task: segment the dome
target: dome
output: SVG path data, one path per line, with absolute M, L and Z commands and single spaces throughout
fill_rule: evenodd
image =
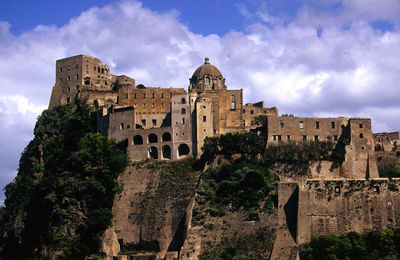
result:
M 222 79 L 222 75 L 218 68 L 210 64 L 208 56 L 207 58 L 206 56 L 204 64 L 197 68 L 194 72 L 192 76 L 192 78 L 196 77 L 197 79 L 201 79 L 205 76 L 208 75 L 212 77 L 210 78 L 214 78 L 221 77 Z

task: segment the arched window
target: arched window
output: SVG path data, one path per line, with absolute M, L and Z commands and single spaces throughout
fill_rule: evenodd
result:
M 162 148 L 162 153 L 163 159 L 171 159 L 171 149 L 169 145 L 164 145 Z
M 158 138 L 156 134 L 153 133 L 149 135 L 148 138 L 148 143 L 156 143 L 158 142 Z
M 138 135 L 135 135 L 133 138 L 133 144 L 136 145 L 141 145 L 143 144 L 143 140 L 142 136 Z
M 184 108 L 181 109 L 181 114 L 186 114 L 186 109 Z
M 169 132 L 165 132 L 164 134 L 163 132 L 162 139 L 163 142 L 170 141 L 171 141 L 171 134 Z
M 178 147 L 178 153 L 179 157 L 187 155 L 190 153 L 190 149 L 188 145 L 186 144 L 180 144 Z
M 236 110 L 236 98 L 233 94 L 231 97 L 231 110 Z
M 186 104 L 186 99 L 184 98 L 182 98 L 181 101 L 182 104 Z
M 158 159 L 158 149 L 156 147 L 152 146 L 149 148 L 149 157 L 154 159 Z
M 205 84 L 210 84 L 210 78 L 211 77 L 207 76 L 205 78 Z

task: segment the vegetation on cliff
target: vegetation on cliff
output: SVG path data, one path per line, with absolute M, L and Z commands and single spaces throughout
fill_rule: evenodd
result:
M 34 132 L 34 138 L 25 149 L 21 156 L 18 173 L 14 181 L 5 187 L 5 207 L 1 209 L 1 229 L 2 235 L 0 239 L 1 247 L 0 255 L 2 259 L 48 259 L 58 255 L 62 259 L 82 259 L 87 255 L 98 252 L 99 239 L 104 230 L 111 224 L 112 213 L 111 209 L 115 193 L 120 189 L 116 178 L 125 168 L 128 162 L 127 157 L 112 140 L 108 140 L 103 136 L 96 133 L 95 118 L 86 107 L 66 105 L 44 111 L 37 121 Z
M 302 246 L 300 254 L 301 259 L 309 260 L 314 260 L 344 259 L 353 260 L 363 259 L 367 260 L 372 259 L 400 259 L 400 229 L 387 229 L 385 230 L 368 232 L 363 234 L 361 234 L 354 232 L 339 236 L 335 235 L 326 235 L 315 238 L 308 244 Z

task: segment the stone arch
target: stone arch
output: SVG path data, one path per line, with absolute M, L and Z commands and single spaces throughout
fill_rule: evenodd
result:
M 156 143 L 158 142 L 158 138 L 156 134 L 152 133 L 148 135 L 148 143 Z
M 135 135 L 133 138 L 133 144 L 136 145 L 142 145 L 143 143 L 143 139 L 141 135 Z
M 171 149 L 169 145 L 164 145 L 162 148 L 162 155 L 163 159 L 171 159 Z
M 186 109 L 184 108 L 181 109 L 181 114 L 186 114 Z
M 165 142 L 167 141 L 171 141 L 171 134 L 168 132 L 164 132 L 162 135 L 162 141 Z
M 148 151 L 149 153 L 149 157 L 153 159 L 158 159 L 158 151 L 157 147 L 153 146 L 151 146 Z
M 178 147 L 178 156 L 180 157 L 184 156 L 189 155 L 190 151 L 190 149 L 188 145 L 186 144 L 180 144 Z
M 374 150 L 377 151 L 382 151 L 383 150 L 381 144 L 377 143 L 379 144 L 376 144 Z

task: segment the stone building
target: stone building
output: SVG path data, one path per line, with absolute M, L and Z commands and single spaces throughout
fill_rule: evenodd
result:
M 195 156 L 200 154 L 205 138 L 231 132 L 248 130 L 254 126 L 253 121 L 258 115 L 273 116 L 278 116 L 277 107 L 265 108 L 263 101 L 252 104 L 243 105 L 243 90 L 229 90 L 220 71 L 205 58 L 205 62 L 194 71 L 189 83 L 188 91 L 182 88 L 171 88 L 149 87 L 141 85 L 135 86 L 135 80 L 124 75 L 118 76 L 111 74 L 109 67 L 96 58 L 84 55 L 79 55 L 56 61 L 56 82 L 53 89 L 49 107 L 70 102 L 79 102 L 91 105 L 98 110 L 98 130 L 105 135 L 118 141 L 126 141 L 127 152 L 132 160 L 143 160 L 147 158 L 160 159 L 180 159 L 191 154 Z

